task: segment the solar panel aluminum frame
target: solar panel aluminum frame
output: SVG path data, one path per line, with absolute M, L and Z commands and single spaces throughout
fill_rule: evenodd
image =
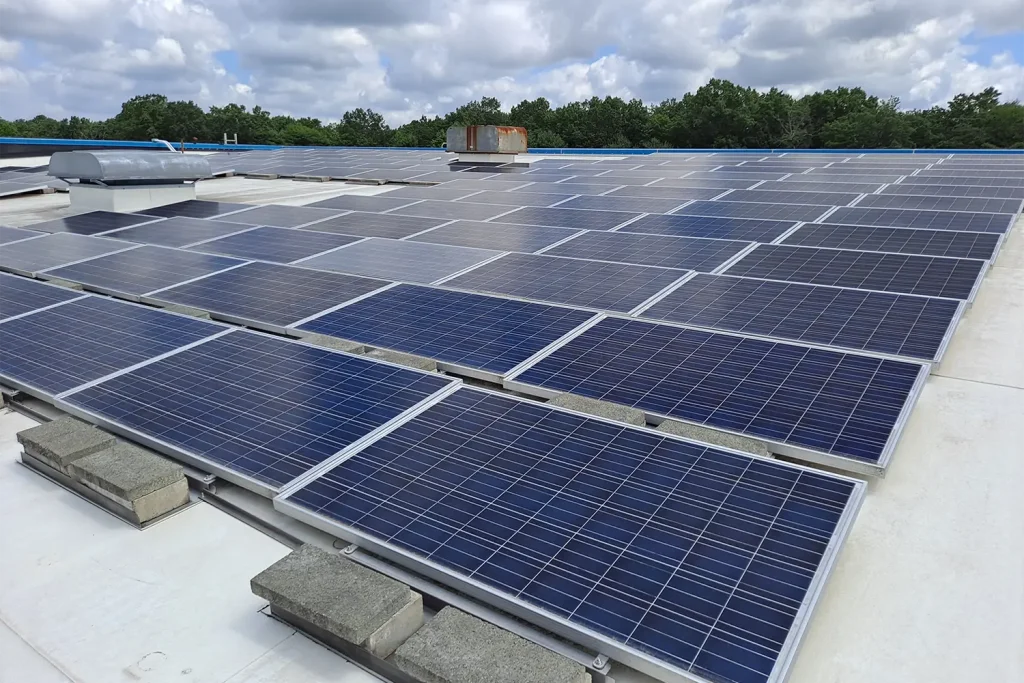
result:
M 919 359 L 908 360 L 899 357 L 900 361 L 920 365 L 916 378 L 895 422 L 877 463 L 829 453 L 728 429 L 643 410 L 646 422 L 656 426 L 665 421 L 675 421 L 762 442 L 770 447 L 772 453 L 823 466 L 836 468 L 848 472 L 884 478 L 887 469 L 904 428 L 931 372 L 933 364 Z M 533 367 L 524 365 L 507 374 L 502 384 L 505 389 L 525 395 L 548 400 L 558 397 L 562 392 L 518 381 L 516 377 Z M 845 351 L 789 340 L 770 339 L 772 342 L 875 358 L 885 356 L 859 351 Z M 684 329 L 695 329 L 729 336 L 756 339 L 762 338 L 730 331 L 710 330 L 693 326 L 643 319 L 644 322 Z M 536 364 L 559 349 L 560 346 L 546 349 L 531 360 L 532 364 Z M 951 325 L 946 334 L 951 337 L 956 327 Z M 638 320 L 634 317 L 617 315 L 616 318 Z M 577 334 L 564 341 L 563 345 L 569 343 Z M 944 339 L 943 346 L 948 345 L 948 340 Z
M 48 278 L 44 276 L 47 271 L 65 267 L 89 261 L 93 259 L 111 255 L 138 248 L 146 245 L 131 243 L 126 243 L 129 245 L 121 249 L 84 258 L 48 267 L 42 270 L 34 271 L 28 271 L 15 267 L 7 265 L 0 265 L 0 272 L 5 272 L 29 278 L 45 280 L 55 280 L 60 279 L 52 277 Z M 19 240 L 18 243 L 24 243 L 38 238 L 30 238 L 26 240 Z M 44 236 L 56 234 L 67 234 L 65 233 L 45 233 Z M 8 243 L 2 246 L 9 246 L 14 243 Z M 95 237 L 97 236 L 91 235 L 85 237 Z
M 274 508 L 285 515 L 456 590 L 473 598 L 624 664 L 666 683 L 716 683 L 711 679 L 676 667 L 553 614 L 549 614 L 511 595 L 505 595 L 472 578 L 459 576 L 443 566 L 382 541 L 351 527 L 309 511 L 289 501 L 292 495 L 315 478 L 312 472 L 293 481 L 272 500 Z M 799 644 L 828 577 L 858 513 L 866 492 L 866 482 L 841 475 L 828 473 L 853 484 L 853 490 L 795 617 L 767 683 L 783 683 L 797 654 Z M 621 428 L 624 424 L 601 417 L 565 408 L 551 408 L 592 420 L 608 423 Z M 710 446 L 715 449 L 757 460 L 766 458 L 720 446 Z M 816 470 L 799 464 L 785 463 L 789 467 L 821 474 Z M 334 459 L 333 466 L 361 450 L 351 449 L 344 456 Z M 664 438 L 690 443 L 701 443 L 658 432 Z M 497 393 L 486 389 L 474 387 L 478 391 Z M 648 429 L 628 425 L 627 429 Z M 325 471 L 317 467 L 316 476 Z
M 51 402 L 56 408 L 122 437 L 136 442 L 205 473 L 209 473 L 266 498 L 272 498 L 286 487 L 277 488 L 267 483 L 238 472 L 187 450 L 123 425 L 71 403 L 67 399 L 83 389 L 100 384 L 104 380 L 121 375 L 235 330 L 229 329 L 221 333 L 161 356 L 63 393 Z M 286 485 L 289 486 L 313 473 L 318 473 L 336 464 L 388 432 L 413 418 L 422 411 L 449 395 L 461 386 L 461 380 L 450 378 L 450 385 L 425 398 L 402 413 L 353 442 L 326 460 Z M 343 352 L 313 345 L 297 340 L 288 340 L 292 343 L 310 346 L 321 351 L 350 355 Z M 424 372 L 378 359 L 371 359 L 375 362 L 414 372 Z M 241 332 L 251 334 L 263 334 L 258 332 Z

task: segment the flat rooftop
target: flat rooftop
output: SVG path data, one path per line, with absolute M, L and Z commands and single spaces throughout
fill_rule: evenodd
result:
M 787 682 L 860 681 L 884 683 L 1024 680 L 1024 498 L 1019 491 L 1024 471 L 1024 221 L 1018 219 L 965 314 L 940 365 L 932 371 L 905 428 L 885 477 L 869 479 L 866 499 L 814 611 Z M 0 593 L 0 681 L 108 683 L 115 681 L 188 681 L 192 683 L 301 682 L 360 683 L 379 679 L 260 611 L 265 602 L 249 593 L 249 579 L 288 552 L 289 547 L 213 505 L 200 501 L 142 533 L 21 465 L 15 433 L 36 423 L 22 414 L 0 408 L 0 583 L 9 589 Z M 394 188 L 232 177 L 198 183 L 200 200 L 300 206 L 343 194 L 383 194 Z M 23 226 L 71 214 L 67 193 L 0 199 L 0 225 Z M 654 680 L 615 663 L 611 674 L 621 683 L 639 683 Z

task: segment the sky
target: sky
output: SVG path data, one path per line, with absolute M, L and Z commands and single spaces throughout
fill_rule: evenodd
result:
M 649 103 L 680 96 L 717 77 L 760 89 L 778 87 L 797 96 L 825 88 L 857 85 L 880 97 L 898 96 L 905 108 L 946 103 L 954 94 L 997 87 L 1007 100 L 1024 99 L 1024 0 L 521 0 L 0 0 L 0 117 L 9 119 L 34 116 L 108 118 L 132 95 L 159 93 L 206 107 L 234 102 L 283 114 L 337 120 L 345 110 L 365 106 L 381 112 L 393 126 L 423 115 L 442 114 L 474 98 L 496 96 L 506 109 L 521 100 L 544 96 L 555 105 L 594 96 L 638 97 Z

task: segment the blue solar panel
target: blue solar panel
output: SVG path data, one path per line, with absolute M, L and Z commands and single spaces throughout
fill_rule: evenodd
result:
M 703 188 L 720 189 L 720 193 L 730 189 L 746 189 L 761 181 L 752 179 L 735 178 L 720 174 L 712 173 L 696 173 L 682 178 L 658 180 L 653 184 L 646 187 L 653 188 Z
M 905 209 L 893 209 L 850 207 L 843 207 L 828 216 L 827 220 L 831 223 L 886 227 L 898 227 L 941 230 L 1005 233 L 1011 225 L 1014 217 L 1006 214 L 978 213 Z
M 1001 236 L 996 233 L 984 233 L 918 229 L 810 223 L 804 225 L 783 240 L 781 244 L 856 250 L 902 253 L 977 259 L 991 259 L 1001 243 Z
M 103 211 L 93 211 L 26 226 L 33 230 L 54 233 L 68 233 L 82 235 L 93 235 L 154 220 L 152 216 L 144 216 Z
M 723 264 L 742 250 L 752 245 L 748 242 L 629 233 L 592 231 L 583 234 L 544 253 L 550 255 L 644 265 L 703 271 L 711 271 Z
M 40 232 L 4 226 L 0 226 L 0 244 L 4 244 L 32 237 L 37 237 L 44 234 Z
M 969 185 L 950 185 L 910 184 L 911 178 L 902 183 L 887 185 L 880 194 L 933 196 L 946 197 L 979 197 L 1013 199 L 1024 199 L 1024 188 L 1010 187 L 992 187 Z
M 575 230 L 555 227 L 470 221 L 456 221 L 450 224 L 427 231 L 409 239 L 413 241 L 428 242 L 447 245 L 531 253 L 577 234 Z
M 223 326 L 102 297 L 91 296 L 0 324 L 0 376 L 11 385 L 37 389 L 44 394 L 52 396 L 222 331 Z
M 83 296 L 83 293 L 21 277 L 4 274 L 0 274 L 0 320 L 5 319 Z
M 325 232 L 269 227 L 261 227 L 250 231 L 241 233 L 204 243 L 191 248 L 191 250 L 280 263 L 289 263 L 357 241 L 362 238 Z
M 467 197 L 458 203 L 468 202 L 515 206 L 529 206 L 546 207 L 564 201 L 573 197 L 575 193 L 564 190 L 561 194 L 535 191 L 531 192 L 484 191 Z
M 927 177 L 919 175 L 908 177 L 898 184 L 902 185 L 948 185 L 990 187 L 1001 187 L 1024 188 L 1024 178 L 996 177 L 985 178 L 967 177 L 952 178 L 948 177 Z
M 696 237 L 766 242 L 771 242 L 796 225 L 796 221 L 782 221 L 679 215 L 666 215 L 652 214 L 640 218 L 620 228 L 616 232 L 629 232 L 690 237 Z
M 937 360 L 945 341 L 959 319 L 962 304 L 955 300 L 903 295 L 717 275 L 699 274 L 643 312 L 643 317 L 715 329 L 902 356 L 930 361 Z
M 776 204 L 745 202 L 717 201 L 696 201 L 676 211 L 673 215 L 713 216 L 720 217 L 763 219 L 787 221 L 814 221 L 833 207 L 822 205 Z
M 900 430 L 900 416 L 912 403 L 915 383 L 927 367 L 922 365 L 638 321 L 607 318 L 511 379 L 515 388 L 539 387 L 547 393 L 570 392 L 642 409 L 648 413 L 688 421 L 802 449 L 800 454 L 830 455 L 883 467 Z
M 726 189 L 701 187 L 691 188 L 676 186 L 628 186 L 611 191 L 605 197 L 644 197 L 674 200 L 679 204 L 689 200 L 709 200 L 723 193 Z
M 792 192 L 774 189 L 762 189 L 763 185 L 757 188 L 749 190 L 736 190 L 723 197 L 725 201 L 782 204 L 827 205 L 844 206 L 857 199 L 861 193 L 845 193 L 837 191 L 800 191 L 795 188 Z M 785 183 L 776 183 L 777 186 Z
M 725 270 L 729 275 L 844 287 L 968 300 L 972 297 L 975 288 L 986 267 L 986 261 L 903 254 L 867 252 L 782 245 L 766 245 L 762 244 Z
M 173 217 L 165 220 L 120 230 L 107 234 L 108 237 L 139 243 L 171 247 L 182 247 L 197 242 L 224 236 L 242 230 L 249 229 L 248 225 L 223 221 L 184 217 Z
M 240 260 L 154 246 L 143 246 L 138 248 L 101 257 L 49 271 L 46 275 L 80 283 L 104 292 L 137 297 L 150 292 L 245 263 Z
M 659 213 L 668 213 L 688 200 L 683 199 L 622 196 L 618 195 L 608 196 L 581 196 L 558 205 L 563 208 Z
M 231 320 L 268 326 L 283 327 L 384 286 L 387 281 L 294 267 L 262 263 L 251 263 L 244 266 L 163 291 L 156 295 L 161 302 L 169 302 L 198 308 Z
M 450 379 L 246 331 L 233 332 L 70 395 L 67 403 L 117 425 L 180 450 L 183 455 L 209 463 L 273 491 L 452 383 Z
M 981 212 L 1011 214 L 1019 213 L 1022 203 L 1020 199 L 981 198 L 975 197 L 951 197 L 881 194 L 876 195 L 872 194 L 866 197 L 856 204 L 860 207 L 955 211 L 962 212 Z
M 531 207 L 526 207 L 495 218 L 490 222 L 534 225 L 580 229 L 601 230 L 608 230 L 639 216 L 640 214 L 621 211 L 603 211 L 555 207 L 551 208 Z
M 144 215 L 158 217 L 174 217 L 179 216 L 195 218 L 208 218 L 250 208 L 251 204 L 232 203 L 196 200 L 187 201 L 146 209 Z
M 43 237 L 7 244 L 0 251 L 0 269 L 28 275 L 33 275 L 45 270 L 86 259 L 127 249 L 135 248 L 132 244 L 117 240 L 72 234 L 51 234 Z
M 628 312 L 687 274 L 687 271 L 626 264 L 608 263 L 550 256 L 511 253 L 445 282 L 446 286 L 474 291 L 491 292 L 524 298 L 612 311 Z
M 279 509 L 354 543 L 401 554 L 401 562 L 434 568 L 432 574 L 457 589 L 473 584 L 484 587 L 489 601 L 504 609 L 515 603 L 563 635 L 659 677 L 692 675 L 725 683 L 764 683 L 795 643 L 801 626 L 859 503 L 864 485 L 844 478 L 730 452 L 493 393 L 463 388 L 276 503 Z
M 592 312 L 481 295 L 409 285 L 399 285 L 305 323 L 299 329 L 407 352 L 466 367 L 497 373 L 507 372 L 564 335 L 593 317 Z

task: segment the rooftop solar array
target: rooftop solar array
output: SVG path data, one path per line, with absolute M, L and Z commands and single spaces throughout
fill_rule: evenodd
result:
M 640 216 L 642 214 L 619 211 L 610 211 L 575 209 L 561 205 L 553 208 L 527 207 L 518 209 L 494 218 L 491 222 L 549 226 L 593 230 L 610 230 Z
M 10 227 L 0 226 L 0 245 L 22 240 L 33 237 L 37 237 L 45 233 L 35 231 Z
M 53 233 L 68 233 L 80 235 L 94 235 L 154 220 L 154 217 L 101 211 L 94 211 L 85 213 L 33 224 L 31 230 Z
M 398 197 L 391 192 L 386 196 L 374 196 L 342 195 L 314 203 L 308 206 L 316 208 L 343 210 L 352 210 L 376 212 L 381 212 L 405 206 L 417 201 L 416 199 L 405 199 Z
M 584 259 L 666 267 L 711 272 L 753 244 L 741 241 L 666 236 L 632 233 L 592 231 L 584 233 L 545 252 L 550 255 Z
M 1002 239 L 1001 235 L 994 233 L 876 227 L 810 223 L 803 225 L 782 240 L 781 244 L 865 251 L 891 252 L 978 259 L 992 259 L 998 249 Z
M 826 217 L 829 223 L 890 227 L 899 227 L 940 230 L 1006 233 L 1015 218 L 1009 214 L 979 213 L 906 209 L 863 208 L 859 206 L 840 208 Z
M 303 229 L 356 236 L 401 239 L 449 222 L 447 219 L 405 216 L 356 211 L 309 225 Z
M 123 250 L 137 248 L 138 245 L 110 239 L 71 234 L 52 234 L 39 238 L 6 244 L 0 251 L 0 269 L 25 275 L 34 275 L 40 271 Z
M 773 241 L 797 225 L 795 221 L 784 221 L 679 215 L 664 215 L 653 214 L 643 216 L 617 229 L 616 232 L 629 232 L 690 237 L 768 242 Z
M 193 246 L 190 250 L 233 256 L 241 258 L 281 263 L 290 263 L 355 242 L 362 238 L 358 237 L 303 230 L 268 227 L 258 227 L 252 230 L 241 232 Z
M 774 204 L 723 201 L 695 201 L 675 211 L 674 214 L 683 215 L 709 216 L 739 218 L 765 219 L 787 221 L 814 221 L 831 210 L 832 206 L 791 204 L 778 203 Z
M 81 297 L 83 293 L 62 287 L 51 285 L 21 277 L 0 273 L 0 321 L 6 320 L 48 307 L 52 305 L 66 302 Z
M 457 221 L 431 229 L 408 239 L 416 241 L 467 247 L 494 249 L 530 253 L 543 249 L 578 234 L 578 231 L 565 228 L 528 225 L 500 224 L 472 221 Z
M 150 208 L 140 213 L 148 216 L 161 217 L 174 217 L 207 218 L 219 216 L 236 212 L 240 210 L 252 208 L 250 204 L 231 203 L 199 200 L 191 200 L 177 203 Z
M 713 448 L 484 391 L 462 388 L 338 465 L 274 502 L 277 509 L 427 573 L 457 589 L 484 588 L 490 601 L 661 678 L 700 675 L 719 681 L 764 682 L 793 646 L 800 623 L 820 586 L 817 581 L 841 542 L 862 493 L 863 483 Z
M 428 284 L 449 276 L 500 255 L 500 251 L 418 242 L 370 238 L 351 245 L 304 261 L 303 265 L 310 268 L 416 283 Z
M 262 225 L 278 227 L 295 227 L 337 216 L 341 213 L 341 210 L 273 205 L 265 205 L 232 214 L 230 220 L 253 225 Z
M 172 217 L 167 219 L 114 231 L 106 234 L 108 237 L 146 244 L 170 247 L 183 247 L 194 243 L 213 239 L 251 228 L 249 225 L 218 220 L 183 217 Z

